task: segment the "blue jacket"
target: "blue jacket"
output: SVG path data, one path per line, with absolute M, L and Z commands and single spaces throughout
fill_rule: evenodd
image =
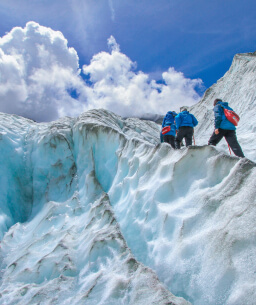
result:
M 215 129 L 221 128 L 222 129 L 231 130 L 235 130 L 236 128 L 234 124 L 227 120 L 226 115 L 225 117 L 224 111 L 222 107 L 233 111 L 233 109 L 229 107 L 227 102 L 224 102 L 218 101 L 214 108 L 215 122 Z
M 164 135 L 171 135 L 175 136 L 176 134 L 176 128 L 175 121 L 174 117 L 178 114 L 176 112 L 170 111 L 169 111 L 164 118 L 162 124 L 162 128 L 166 126 L 170 126 L 171 128 L 171 130 L 167 133 Z
M 160 133 L 160 142 L 163 143 L 164 142 L 163 139 L 163 135 L 161 130 Z
M 193 114 L 191 114 L 187 111 L 183 111 L 177 115 L 175 119 L 176 123 L 176 128 L 178 129 L 183 126 L 186 126 L 193 127 L 197 126 L 198 122 L 196 118 L 195 118 Z

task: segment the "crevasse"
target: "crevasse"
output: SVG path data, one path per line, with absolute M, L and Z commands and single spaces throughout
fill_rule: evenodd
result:
M 1 292 L 0 299 L 3 304 L 141 304 L 145 302 L 151 304 L 188 304 L 185 300 L 176 297 L 169 292 L 166 286 L 161 283 L 154 272 L 137 261 L 126 243 L 107 194 L 104 190 L 109 189 L 116 173 L 118 157 L 115 152 L 127 139 L 121 129 L 131 132 L 128 119 L 126 127 L 122 126 L 121 119 L 104 111 L 92 112 L 82 116 L 77 120 L 68 118 L 48 124 L 37 124 L 25 119 L 7 115 L 2 115 L 3 122 L 0 141 L 1 149 L 12 156 L 13 168 L 9 163 L 1 168 L 1 187 L 14 197 L 10 201 L 1 192 L 1 200 L 6 209 L 1 210 L 3 219 L 1 249 Z M 140 124 L 142 128 L 157 130 L 153 123 Z M 20 217 L 16 218 L 13 212 L 22 207 Z M 24 198 L 25 187 L 29 190 L 29 196 Z M 145 130 L 145 138 L 149 136 Z M 142 130 L 137 125 L 137 130 Z

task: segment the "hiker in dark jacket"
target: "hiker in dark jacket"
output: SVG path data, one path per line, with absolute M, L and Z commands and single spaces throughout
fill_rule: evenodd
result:
M 175 119 L 176 123 L 176 127 L 178 130 L 176 138 L 176 148 L 180 150 L 181 143 L 183 139 L 184 138 L 185 138 L 186 146 L 192 145 L 192 139 L 194 131 L 194 127 L 197 126 L 198 122 L 194 115 L 189 113 L 186 108 L 184 110 L 177 115 Z
M 220 99 L 215 99 L 214 102 L 215 127 L 215 129 L 212 135 L 209 140 L 208 145 L 212 145 L 216 146 L 221 140 L 224 136 L 228 144 L 236 156 L 240 157 L 244 157 L 243 151 L 242 150 L 237 140 L 236 133 L 236 129 L 235 125 L 228 120 L 227 119 L 224 113 L 224 108 L 228 109 L 233 111 L 233 109 L 229 107 L 227 102 L 224 102 Z
M 163 142 L 169 143 L 172 147 L 173 148 L 175 149 L 175 137 L 176 133 L 175 116 L 178 114 L 174 111 L 169 111 L 165 116 L 162 123 L 162 128 L 168 126 L 170 126 L 170 131 L 164 134 L 163 135 Z

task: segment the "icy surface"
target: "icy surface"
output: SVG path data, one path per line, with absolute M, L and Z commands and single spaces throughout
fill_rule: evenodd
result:
M 124 119 L 104 110 L 87 111 L 75 120 L 67 117 L 55 122 L 41 124 L 16 116 L 0 114 L 0 225 L 1 243 L 0 304 L 84 304 L 97 305 L 156 304 L 235 305 L 254 304 L 256 297 L 256 200 L 255 163 L 249 160 L 229 156 L 221 145 L 216 148 L 204 145 L 212 130 L 212 101 L 220 91 L 214 91 L 217 84 L 201 104 L 192 109 L 201 121 L 196 136 L 200 145 L 175 151 L 168 145 L 159 143 L 159 126 L 152 122 L 135 119 Z M 243 115 L 238 129 L 239 139 L 246 154 L 254 161 L 256 155 L 254 145 L 255 137 L 246 142 L 244 134 L 255 135 L 253 123 L 254 112 L 248 114 L 240 107 L 249 120 L 243 122 Z M 252 63 L 238 56 L 239 60 L 229 72 L 233 78 L 236 71 L 245 69 L 244 77 L 250 82 L 248 66 L 254 69 Z M 255 90 L 247 86 L 247 97 L 252 96 L 250 109 L 255 109 Z M 226 74 L 221 81 L 227 89 L 229 82 Z M 230 105 L 237 109 L 239 104 Z M 254 55 L 247 55 L 254 60 Z
M 241 160 L 220 154 L 213 148 L 207 146 L 185 149 L 182 153 L 171 151 L 166 145 L 162 145 L 157 152 L 147 147 L 136 150 L 132 159 L 126 157 L 132 155 L 129 149 L 126 154 L 122 153 L 119 170 L 109 194 L 116 215 L 128 244 L 135 255 L 142 262 L 156 271 L 160 278 L 171 290 L 174 294 L 182 296 L 194 304 L 251 304 L 256 290 L 256 279 L 254 258 L 256 254 L 256 232 L 254 219 L 256 215 L 255 196 L 256 198 L 255 164 L 247 160 Z M 126 175 L 121 168 L 127 169 Z
M 127 245 L 106 192 L 112 185 L 118 165 L 118 156 L 116 152 L 124 146 L 127 141 L 136 135 L 136 140 L 153 147 L 147 139 L 157 144 L 158 138 L 158 128 L 153 122 L 142 122 L 136 118 L 123 121 L 118 117 L 103 111 L 89 111 L 76 120 L 67 118 L 48 124 L 36 124 L 31 121 L 14 116 L 1 114 L 1 178 L 1 190 L 0 194 L 1 208 L 1 285 L 0 304 L 7 304 L 160 304 L 189 304 L 184 299 L 176 297 L 159 280 L 156 273 L 136 259 Z

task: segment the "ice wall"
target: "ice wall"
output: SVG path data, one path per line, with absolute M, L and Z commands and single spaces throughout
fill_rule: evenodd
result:
M 256 253 L 255 233 L 255 164 L 248 160 L 229 156 L 207 146 L 186 148 L 175 152 L 166 144 L 159 144 L 159 127 L 151 122 L 134 119 L 123 120 L 119 117 L 103 110 L 86 112 L 77 119 L 65 118 L 56 122 L 45 124 L 35 124 L 27 119 L 2 114 L 1 137 L 2 156 L 12 156 L 9 161 L 2 162 L 1 169 L 1 196 L 2 208 L 1 277 L 0 301 L 4 304 L 187 304 L 239 304 L 249 304 L 255 298 L 256 278 L 254 258 Z M 10 197 L 4 197 L 7 188 Z
M 26 221 L 31 212 L 33 202 L 32 189 L 32 177 L 30 159 L 27 152 L 28 148 L 27 142 L 28 140 L 27 135 L 28 130 L 33 127 L 33 122 L 25 119 L 22 119 L 17 116 L 11 116 L 3 114 L 0 114 L 1 125 L 0 128 L 0 145 L 1 149 L 0 158 L 0 184 L 1 188 L 0 195 L 0 239 L 3 235 L 13 223 Z
M 255 190 L 256 184 L 255 177 L 256 171 L 255 164 L 246 159 L 240 160 L 218 153 L 213 147 L 192 147 L 181 152 L 174 152 L 165 144 L 160 146 L 157 150 L 139 147 L 130 159 L 132 148 L 120 156 L 119 169 L 112 187 L 109 192 L 109 196 L 126 241 L 137 258 L 157 272 L 158 276 L 171 290 L 174 294 L 182 296 L 193 304 L 252 304 L 255 297 L 256 285 L 255 264 L 254 259 L 256 252 L 256 233 L 254 221 L 256 214 Z
M 125 241 L 107 192 L 112 185 L 117 170 L 118 160 L 117 151 L 121 151 L 126 142 L 136 134 L 136 140 L 153 147 L 147 139 L 156 143 L 159 138 L 150 136 L 150 132 L 158 136 L 158 127 L 150 122 L 141 122 L 135 119 L 123 121 L 118 117 L 104 111 L 91 111 L 76 119 L 67 118 L 48 124 L 37 124 L 19 117 L 2 114 L 1 135 L 0 145 L 3 161 L 0 168 L 1 186 L 1 201 L 2 235 L 0 255 L 1 259 L 0 304 L 124 304 L 190 304 L 183 299 L 175 296 L 160 282 L 155 272 L 137 260 Z

